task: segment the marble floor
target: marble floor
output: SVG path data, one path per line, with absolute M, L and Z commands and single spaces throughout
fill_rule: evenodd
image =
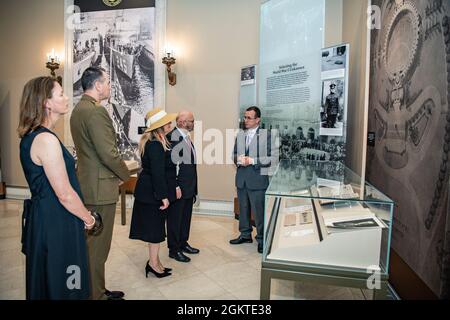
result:
M 139 300 L 166 299 L 177 300 L 181 299 L 252 300 L 259 300 L 260 282 L 261 255 L 257 253 L 256 243 L 231 246 L 228 241 L 238 235 L 238 222 L 233 217 L 194 215 L 191 229 L 190 244 L 200 249 L 200 254 L 191 256 L 192 260 L 188 263 L 181 263 L 169 258 L 166 243 L 162 243 L 160 255 L 163 265 L 173 268 L 173 275 L 159 279 L 150 274 L 148 279 L 144 275 L 144 267 L 147 260 L 148 251 L 145 243 L 128 239 L 129 225 L 121 226 L 119 210 L 117 211 L 112 246 L 106 269 L 106 280 L 108 289 L 125 291 L 127 299 Z M 17 300 L 25 298 L 25 259 L 20 250 L 22 200 L 0 200 L 0 300 Z M 272 280 L 271 299 L 334 299 L 356 300 L 365 299 L 368 294 L 358 289 L 324 286 L 288 281 Z M 129 223 L 131 214 L 129 208 L 127 216 Z

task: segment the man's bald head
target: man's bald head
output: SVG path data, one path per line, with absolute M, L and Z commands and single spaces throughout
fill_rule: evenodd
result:
M 179 111 L 178 115 L 176 119 L 177 127 L 180 128 L 185 129 L 189 131 L 193 131 L 194 127 L 194 116 L 192 112 L 185 110 L 184 110 L 180 112 Z
M 185 110 L 181 111 L 180 111 L 177 116 L 176 121 L 183 121 L 187 119 L 189 120 L 189 118 L 193 118 L 193 113 L 189 111 Z

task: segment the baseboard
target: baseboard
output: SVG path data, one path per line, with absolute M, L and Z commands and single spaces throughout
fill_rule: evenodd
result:
M 232 217 L 234 216 L 233 203 L 230 201 L 211 200 L 197 199 L 197 202 L 193 205 L 193 214 L 203 215 L 220 216 L 227 216 Z
M 233 203 L 227 201 L 213 200 L 197 199 L 197 200 L 193 207 L 193 214 L 201 215 L 218 216 L 227 216 L 234 217 Z M 130 194 L 126 194 L 126 208 L 131 209 L 134 202 L 134 197 Z M 121 204 L 119 199 L 118 206 Z
M 6 199 L 24 200 L 27 199 L 31 198 L 31 193 L 28 187 L 21 187 L 7 186 L 6 189 Z
M 197 199 L 197 201 L 193 207 L 193 213 L 200 215 L 223 216 L 227 216 L 234 217 L 233 202 L 214 200 L 209 200 Z M 20 200 L 29 199 L 31 196 L 29 189 L 25 187 L 6 187 L 6 199 L 15 199 Z M 131 209 L 134 201 L 133 195 L 127 195 L 126 205 L 127 209 Z M 119 199 L 118 206 L 120 203 Z

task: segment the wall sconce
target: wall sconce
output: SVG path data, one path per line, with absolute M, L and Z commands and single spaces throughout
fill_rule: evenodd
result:
M 58 55 L 56 54 L 54 49 L 53 48 L 51 53 L 47 53 L 47 59 L 46 68 L 50 69 L 51 72 L 50 73 L 52 77 L 56 80 L 62 85 L 62 77 L 60 76 L 56 76 L 55 70 L 59 69 L 60 63 L 60 59 Z
M 176 63 L 176 59 L 173 56 L 173 51 L 166 50 L 166 56 L 162 59 L 162 63 L 166 65 L 168 74 L 169 84 L 173 86 L 176 84 L 176 74 L 171 70 L 171 66 Z

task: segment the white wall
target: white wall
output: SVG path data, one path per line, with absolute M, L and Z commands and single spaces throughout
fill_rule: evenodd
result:
M 0 13 L 0 40 L 2 44 L 0 64 L 0 143 L 2 171 L 2 179 L 9 186 L 27 186 L 26 181 L 23 174 L 19 158 L 19 139 L 16 132 L 19 119 L 19 106 L 23 87 L 27 81 L 37 76 L 48 75 L 50 71 L 45 68 L 46 55 L 53 47 L 58 52 L 63 52 L 64 46 L 64 30 L 63 26 L 64 16 L 64 2 L 60 0 L 42 0 L 36 1 L 17 0 L 13 1 L 2 1 Z M 63 140 L 63 121 L 59 121 L 55 131 Z M 57 73 L 62 74 L 63 65 Z
M 237 128 L 240 79 L 240 70 L 242 66 L 258 63 L 260 7 L 262 0 L 189 0 L 168 0 L 167 19 L 167 41 L 180 48 L 180 52 L 175 69 L 177 76 L 177 84 L 173 87 L 167 84 L 166 109 L 170 112 L 175 112 L 185 108 L 194 112 L 196 120 L 203 120 L 203 129 L 216 128 L 225 133 L 225 129 Z M 234 180 L 235 170 L 233 165 L 199 165 L 199 194 L 202 199 L 226 200 L 231 201 L 235 195 Z M 224 152 L 224 157 L 231 156 Z
M 343 42 L 350 44 L 348 106 L 347 148 L 347 154 L 346 165 L 361 176 L 364 172 L 365 154 L 365 143 L 367 135 L 365 131 L 365 121 L 366 87 L 365 83 L 368 70 L 366 70 L 367 36 L 369 36 L 366 24 L 366 13 L 368 2 L 367 0 L 343 0 L 343 34 L 342 38 Z

